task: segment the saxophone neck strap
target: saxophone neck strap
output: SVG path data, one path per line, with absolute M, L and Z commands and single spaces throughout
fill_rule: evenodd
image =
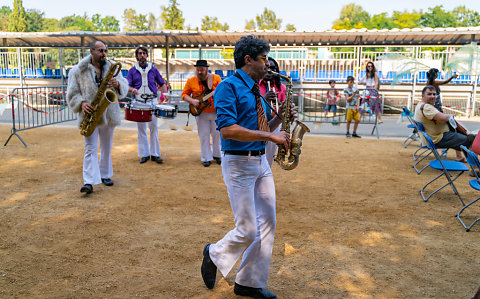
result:
M 262 100 L 275 114 L 279 119 L 283 121 L 283 119 L 277 112 L 260 93 L 258 95 Z M 238 72 L 235 72 L 234 76 L 238 78 L 244 83 L 246 87 L 250 89 L 248 85 L 242 77 Z M 255 96 L 257 96 L 256 94 Z M 253 91 L 252 92 L 253 94 Z

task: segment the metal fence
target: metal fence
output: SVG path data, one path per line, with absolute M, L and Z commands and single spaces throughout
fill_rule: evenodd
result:
M 27 145 L 17 132 L 63 122 L 71 121 L 76 119 L 76 115 L 69 108 L 66 99 L 66 84 L 59 86 L 33 87 L 18 88 L 14 89 L 9 95 L 9 99 L 11 107 L 12 119 L 12 128 L 11 133 L 4 145 L 6 146 L 13 136 L 16 135 L 27 148 Z

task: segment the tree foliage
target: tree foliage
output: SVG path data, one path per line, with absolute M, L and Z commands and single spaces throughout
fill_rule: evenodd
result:
M 8 30 L 12 32 L 23 32 L 27 31 L 28 27 L 28 24 L 25 9 L 24 9 L 22 0 L 14 0 L 14 8 L 11 14 L 10 15 L 9 21 Z
M 115 32 L 120 31 L 119 21 L 113 16 L 107 16 L 103 17 L 99 14 L 97 13 L 92 16 L 92 21 L 94 25 L 95 31 Z
M 154 31 L 158 29 L 159 29 L 158 22 L 158 20 L 152 12 L 151 11 L 148 15 L 147 26 L 149 31 Z
M 480 25 L 480 15 L 478 12 L 468 9 L 464 6 L 457 6 L 452 12 L 452 13 L 456 21 L 456 25 L 461 27 L 478 26 Z
M 12 11 L 9 6 L 2 6 L 0 9 L 0 31 L 8 31 L 9 19 L 10 15 L 12 12 Z
M 394 11 L 392 17 L 393 28 L 415 28 L 420 27 L 420 17 L 422 13 L 422 11 L 417 11 L 413 10 L 412 12 L 409 12 L 406 10 L 402 12 L 398 11 Z
M 351 3 L 341 8 L 341 10 L 339 19 L 335 20 L 334 23 L 333 29 L 344 29 L 361 28 L 365 28 L 370 19 L 369 13 L 364 10 L 362 6 L 354 4 L 355 3 Z
M 42 30 L 43 26 L 44 16 L 44 12 L 42 12 L 36 9 L 27 9 L 26 13 L 27 27 L 27 31 L 32 32 L 37 32 Z
M 286 23 L 285 30 L 288 31 L 296 31 L 296 28 L 293 24 L 289 23 L 287 25 Z
M 261 14 L 256 16 L 256 22 L 257 28 L 261 30 L 265 29 L 270 30 L 280 30 L 282 21 L 282 19 L 277 18 L 275 13 L 271 10 L 270 10 L 265 7 L 263 13 Z
M 200 28 L 202 29 L 200 30 L 206 30 L 221 31 L 225 31 L 229 29 L 229 25 L 227 23 L 221 24 L 223 23 L 220 23 L 217 17 L 213 17 L 205 16 L 201 21 L 202 23 Z
M 127 31 L 146 31 L 148 30 L 148 26 L 147 17 L 145 14 L 137 14 L 135 9 L 129 8 L 130 9 L 125 9 L 124 12 L 123 17 L 125 25 L 124 30 Z
M 61 31 L 94 31 L 94 26 L 93 22 L 89 20 L 88 16 L 85 13 L 83 16 L 72 14 L 74 15 L 63 17 L 63 18 L 59 20 L 58 27 L 59 27 Z
M 248 30 L 255 30 L 256 28 L 256 24 L 254 20 L 252 19 L 250 20 L 246 20 L 246 22 L 245 29 Z
M 433 28 L 442 27 L 455 27 L 456 23 L 455 16 L 454 18 L 453 14 L 448 12 L 443 9 L 443 5 L 439 5 L 432 8 L 429 8 L 427 12 L 422 14 L 420 17 L 420 24 L 424 27 L 429 27 Z
M 177 30 L 184 30 L 184 24 L 185 20 L 183 17 L 183 13 L 178 7 L 179 5 L 176 0 L 169 0 L 169 5 L 165 7 L 166 6 L 161 6 L 161 15 L 160 17 L 162 21 L 164 29 Z

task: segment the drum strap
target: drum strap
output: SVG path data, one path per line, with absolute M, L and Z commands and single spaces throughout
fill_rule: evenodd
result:
M 148 73 L 151 69 L 152 68 L 152 64 L 147 63 L 147 67 L 144 69 L 140 66 L 138 62 L 134 64 L 134 66 L 141 75 L 142 80 L 142 84 L 140 88 L 141 89 L 143 94 L 152 94 L 152 91 L 149 89 L 148 84 Z

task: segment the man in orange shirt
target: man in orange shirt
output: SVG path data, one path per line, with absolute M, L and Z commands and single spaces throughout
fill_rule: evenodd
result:
M 198 60 L 195 65 L 196 71 L 196 76 L 189 78 L 182 93 L 182 99 L 197 108 L 204 106 L 201 102 L 206 95 L 212 95 L 210 98 L 204 100 L 207 105 L 211 104 L 201 111 L 200 115 L 196 116 L 197 128 L 201 146 L 201 159 L 203 166 L 207 167 L 211 165 L 211 160 L 215 160 L 217 164 L 221 164 L 220 137 L 215 121 L 216 117 L 217 117 L 213 103 L 213 91 L 221 81 L 220 76 L 208 73 L 208 68 L 209 66 L 206 60 Z M 210 135 L 212 138 L 212 145 L 210 145 Z

